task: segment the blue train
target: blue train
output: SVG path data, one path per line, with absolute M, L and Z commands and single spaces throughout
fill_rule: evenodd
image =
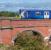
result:
M 35 10 L 29 9 L 31 10 L 23 9 L 22 10 L 20 9 L 19 11 L 21 19 L 47 19 L 45 18 L 50 19 L 51 19 L 51 10 Z

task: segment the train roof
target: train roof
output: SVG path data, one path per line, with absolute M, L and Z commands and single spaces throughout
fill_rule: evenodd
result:
M 48 10 L 44 9 L 46 10 L 40 9 L 20 9 L 18 10 L 25 11 L 23 10 L 28 11 L 51 11 L 51 10 Z

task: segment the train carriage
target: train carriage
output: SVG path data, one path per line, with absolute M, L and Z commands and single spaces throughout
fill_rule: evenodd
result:
M 50 19 L 51 17 L 51 10 L 29 10 L 26 9 L 18 11 L 20 12 L 21 19 L 47 19 L 45 18 Z

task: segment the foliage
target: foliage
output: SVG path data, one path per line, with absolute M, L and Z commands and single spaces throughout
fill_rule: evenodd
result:
M 12 46 L 11 45 L 10 50 L 49 50 L 49 48 L 43 44 L 43 40 L 42 36 L 38 34 L 39 35 L 33 36 L 35 35 L 30 35 L 32 36 L 22 33 L 24 34 L 21 34 L 17 35 L 17 39 L 16 37 L 14 46 Z
M 24 34 L 21 34 L 17 35 L 17 39 L 16 37 L 14 46 L 11 46 L 5 49 L 6 50 L 50 50 L 47 45 L 46 47 L 43 43 L 43 42 L 42 38 L 43 40 L 42 36 L 38 35 L 34 36 L 35 35 L 30 35 L 32 36 L 22 33 Z
M 13 12 L 3 11 L 1 12 L 0 13 L 0 18 L 1 16 L 8 17 L 14 17 L 19 14 L 17 12 Z
M 25 34 L 19 34 L 15 40 L 15 45 L 11 47 L 11 50 L 44 50 L 45 49 L 42 41 L 42 36 L 38 35 L 36 36 L 32 36 L 34 35 L 30 36 Z

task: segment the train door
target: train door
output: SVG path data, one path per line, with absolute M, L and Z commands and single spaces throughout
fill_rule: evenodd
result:
M 49 11 L 45 11 L 44 14 L 44 18 L 48 19 L 49 17 Z

